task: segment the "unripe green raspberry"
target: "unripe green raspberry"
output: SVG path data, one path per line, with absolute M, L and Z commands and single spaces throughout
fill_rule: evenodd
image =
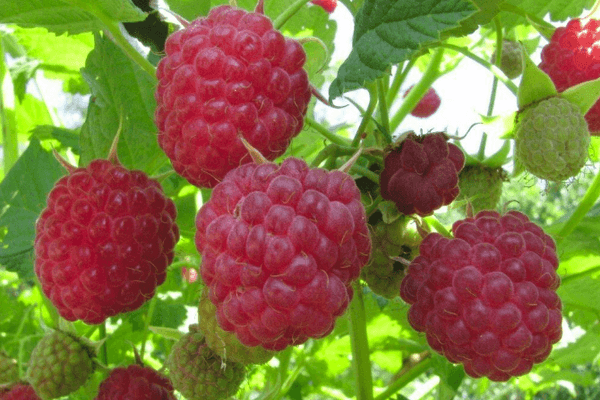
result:
M 189 332 L 182 337 L 173 347 L 167 361 L 171 380 L 175 389 L 181 393 L 189 400 L 215 400 L 226 399 L 236 393 L 245 377 L 244 365 L 231 361 L 225 361 L 212 351 L 206 342 L 203 334 L 197 325 L 192 325 Z
M 542 179 L 559 182 L 577 175 L 587 160 L 590 137 L 586 121 L 578 107 L 567 100 L 559 97 L 551 97 L 527 107 L 518 113 L 515 135 L 515 161 L 522 164 L 527 171 Z
M 362 279 L 365 280 L 371 290 L 381 296 L 391 299 L 399 295 L 399 288 L 404 275 L 405 266 L 401 262 L 390 259 L 393 257 L 401 257 L 411 261 L 418 253 L 418 246 L 421 240 L 417 232 L 407 229 L 407 219 L 403 216 L 398 218 L 390 224 L 387 224 L 382 221 L 372 228 L 372 251 L 369 263 L 362 269 L 361 274 Z
M 514 79 L 521 75 L 523 71 L 523 61 L 521 47 L 518 42 L 510 40 L 504 40 L 503 43 L 500 68 L 505 75 L 510 79 Z M 496 52 L 495 50 L 491 58 L 491 62 L 495 64 Z
M 474 214 L 482 210 L 492 210 L 496 208 L 502 194 L 502 187 L 503 183 L 506 179 L 507 173 L 501 168 L 494 169 L 483 165 L 468 165 L 459 173 L 459 185 L 460 193 L 457 200 L 469 200 L 472 206 Z
M 264 349 L 262 346 L 250 347 L 244 346 L 237 338 L 234 333 L 225 331 L 217 324 L 216 314 L 217 308 L 210 300 L 208 296 L 208 288 L 205 287 L 201 295 L 199 305 L 199 328 L 204 334 L 207 345 L 218 355 L 227 361 L 234 361 L 245 365 L 252 364 L 262 364 L 267 362 L 274 356 L 275 352 Z
M 73 335 L 59 331 L 53 331 L 42 338 L 32 352 L 28 369 L 26 373 L 26 378 L 40 398 L 44 400 L 53 399 L 64 396 L 73 392 L 83 385 L 94 370 L 92 359 L 95 355 L 92 347 Z
M 19 380 L 18 368 L 16 360 L 9 357 L 4 351 L 0 351 L 0 385 L 15 382 Z

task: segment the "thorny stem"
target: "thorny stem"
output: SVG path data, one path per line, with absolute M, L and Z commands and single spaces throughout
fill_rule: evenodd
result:
M 404 100 L 400 108 L 392 118 L 390 122 L 390 134 L 394 134 L 393 133 L 408 114 L 417 104 L 425 94 L 432 84 L 439 76 L 439 67 L 443 58 L 444 48 L 436 48 L 433 54 L 427 69 L 419 81 L 408 94 Z
M 496 53 L 495 64 L 498 68 L 501 64 L 502 51 L 503 43 L 503 36 L 502 27 L 498 18 L 499 17 L 494 17 L 494 23 L 496 31 Z M 487 112 L 487 117 L 492 116 L 497 92 L 498 83 L 498 79 L 495 75 L 493 78 L 492 90 L 490 95 L 490 99 Z M 487 133 L 483 132 L 477 156 L 478 160 L 483 160 L 485 157 L 485 150 L 487 139 Z
M 462 54 L 476 62 L 481 65 L 485 68 L 490 70 L 499 80 L 503 82 L 510 91 L 517 97 L 518 88 L 515 83 L 508 79 L 500 69 L 494 65 L 471 52 L 469 49 L 451 44 L 447 43 L 441 43 L 440 46 L 449 49 L 453 50 Z
M 307 125 L 311 127 L 331 142 L 341 146 L 347 146 L 350 144 L 349 140 L 335 134 L 331 132 L 325 127 L 313 119 L 309 117 L 305 117 L 305 121 Z
M 431 357 L 427 357 L 429 358 L 424 359 L 419 363 L 402 375 L 395 381 L 390 385 L 388 386 L 386 390 L 375 397 L 374 400 L 385 400 L 389 398 L 394 394 L 403 388 L 417 377 L 426 371 L 431 367 L 432 361 Z
M 386 91 L 387 87 L 385 87 L 382 79 L 377 79 L 378 105 L 378 110 L 381 121 L 382 126 L 385 132 L 382 132 L 382 136 L 387 146 L 391 143 L 391 135 L 389 119 L 389 114 L 388 105 L 386 101 Z
M 282 13 L 273 21 L 273 25 L 276 30 L 281 30 L 281 27 L 296 13 L 306 4 L 311 0 L 297 0 L 293 3 Z
M 361 122 L 357 130 L 354 138 L 352 142 L 352 147 L 358 147 L 360 141 L 367 125 L 370 121 L 378 101 L 377 91 L 376 84 L 372 83 L 367 86 L 370 100 L 366 110 L 365 111 Z
M 406 77 L 412 68 L 416 61 L 417 57 L 412 57 L 402 71 L 398 70 L 393 80 L 390 88 L 388 91 L 386 98 L 386 104 L 392 105 L 397 96 L 399 90 Z
M 140 356 L 143 361 L 145 349 L 149 333 L 149 328 L 156 306 L 156 300 L 157 296 L 155 294 L 151 300 L 149 306 L 144 325 L 145 325 L 144 330 L 144 334 L 141 346 Z
M 366 317 L 363 298 L 362 288 L 358 281 L 353 283 L 354 297 L 350 304 L 349 322 L 352 353 L 352 362 L 357 388 L 357 400 L 373 400 L 373 386 L 371 368 L 371 363 L 369 357 L 369 347 L 366 324 Z
M 574 212 L 565 223 L 555 237 L 556 242 L 559 243 L 573 231 L 586 215 L 600 196 L 600 173 L 599 171 Z

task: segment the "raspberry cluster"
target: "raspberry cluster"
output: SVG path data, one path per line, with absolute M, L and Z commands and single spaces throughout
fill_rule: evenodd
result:
M 556 29 L 550 41 L 542 50 L 539 68 L 549 75 L 559 92 L 563 91 L 580 83 L 600 78 L 600 21 L 596 19 L 591 19 L 584 25 L 580 19 L 573 19 L 567 23 L 566 27 L 560 27 Z M 593 134 L 600 132 L 600 100 L 588 111 L 585 118 L 588 124 L 589 130 Z
M 458 173 L 462 170 L 465 160 L 464 154 L 456 145 L 447 142 L 446 134 L 439 132 L 418 136 L 411 132 L 399 146 L 388 153 L 384 160 L 384 168 L 380 176 L 381 194 L 383 199 L 395 202 L 399 211 L 407 215 L 416 214 L 423 216 L 429 215 L 442 206 L 450 204 L 459 194 L 458 181 Z
M 270 161 L 285 152 L 293 137 L 300 132 L 311 95 L 307 74 L 303 68 L 307 56 L 298 41 L 284 38 L 281 33 L 274 29 L 271 21 L 264 15 L 226 6 L 212 8 L 207 18 L 198 18 L 185 28 L 172 34 L 166 41 L 166 55 L 157 66 L 158 86 L 156 92 L 157 107 L 155 117 L 159 132 L 158 139 L 160 145 L 172 162 L 174 169 L 191 183 L 200 187 L 213 187 L 232 169 L 251 160 L 238 135 L 242 136 Z
M 408 274 L 401 284 L 400 296 L 411 305 L 408 315 L 409 322 L 418 332 L 425 332 L 430 346 L 453 363 L 463 363 L 466 373 L 473 377 L 486 376 L 495 381 L 505 381 L 514 376 L 524 375 L 530 371 L 534 363 L 540 363 L 548 357 L 554 344 L 561 338 L 561 302 L 556 292 L 561 280 L 557 274 L 558 261 L 554 240 L 522 213 L 514 211 L 501 215 L 494 211 L 482 211 L 474 217 L 455 222 L 452 229 L 455 238 L 447 239 L 436 233 L 429 234 L 420 245 L 420 254 L 410 265 Z
M 247 346 L 261 345 L 269 350 L 281 350 L 287 346 L 303 343 L 309 338 L 324 337 L 333 330 L 335 319 L 344 313 L 352 296 L 351 282 L 358 278 L 361 268 L 368 262 L 371 246 L 364 208 L 360 199 L 360 193 L 352 177 L 343 172 L 309 168 L 305 161 L 295 158 L 288 158 L 279 166 L 272 163 L 244 165 L 230 172 L 221 183 L 214 188 L 210 201 L 203 205 L 196 218 L 196 246 L 202 255 L 201 276 L 208 288 L 210 300 L 217 306 L 217 321 L 224 330 L 234 332 L 241 343 Z
M 173 201 L 165 196 L 159 183 L 138 170 L 128 170 L 107 160 L 94 160 L 85 168 L 78 168 L 58 181 L 48 195 L 46 208 L 42 212 L 36 224 L 35 253 L 35 272 L 39 279 L 44 293 L 52 302 L 62 317 L 70 321 L 81 320 L 89 324 L 98 324 L 111 316 L 137 309 L 154 295 L 155 288 L 164 282 L 168 265 L 173 261 L 175 245 L 179 238 L 178 228 L 175 223 L 176 211 Z

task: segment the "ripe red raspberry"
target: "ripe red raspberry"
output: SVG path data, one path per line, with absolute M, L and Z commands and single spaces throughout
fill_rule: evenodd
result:
M 55 306 L 62 317 L 70 321 L 81 320 L 89 324 L 98 324 L 111 316 L 137 309 L 154 295 L 155 288 L 164 282 L 166 275 L 166 268 L 173 260 L 173 250 L 179 238 L 178 228 L 175 223 L 176 211 L 174 203 L 164 195 L 160 183 L 151 179 L 142 171 L 125 169 L 119 163 L 106 160 L 94 160 L 85 168 L 70 168 L 69 174 L 58 181 L 48 195 L 46 208 L 41 214 L 36 224 L 35 252 L 36 256 L 35 270 L 45 294 Z
M 476 216 L 455 222 L 452 229 L 454 239 L 445 238 L 436 233 L 429 234 L 420 245 L 420 255 L 409 265 L 409 272 L 401 284 L 400 296 L 411 305 L 408 315 L 409 322 L 418 332 L 425 332 L 430 346 L 452 362 L 464 364 L 465 370 L 472 377 L 486 376 L 495 381 L 505 381 L 514 376 L 524 375 L 530 371 L 534 363 L 540 363 L 548 357 L 554 344 L 561 338 L 561 302 L 556 292 L 561 280 L 556 272 L 558 261 L 555 244 L 552 238 L 520 212 L 512 211 L 502 215 L 494 211 L 481 211 Z
M 380 176 L 381 194 L 383 199 L 395 202 L 399 211 L 407 215 L 416 214 L 423 216 L 429 215 L 442 206 L 450 204 L 459 194 L 458 181 L 458 173 L 462 170 L 465 161 L 464 154 L 456 145 L 447 142 L 447 136 L 442 132 L 426 134 L 422 136 L 418 136 L 411 132 L 399 146 L 388 153 L 384 160 L 384 168 Z
M 412 115 L 419 118 L 426 118 L 434 114 L 438 109 L 441 103 L 441 100 L 437 93 L 433 88 L 429 88 L 426 93 L 416 106 L 411 112 L 411 116 Z M 414 85 L 405 92 L 403 98 L 407 97 L 408 93 L 411 91 Z
M 313 0 L 312 3 L 321 7 L 327 12 L 330 13 L 334 12 L 335 9 L 337 5 L 337 0 Z
M 203 205 L 196 218 L 196 245 L 202 256 L 201 277 L 209 288 L 209 298 L 217 308 L 217 321 L 224 330 L 234 332 L 241 343 L 250 347 L 260 345 L 267 349 L 279 351 L 290 345 L 303 343 L 309 338 L 322 338 L 332 331 L 335 319 L 344 313 L 352 296 L 351 282 L 357 279 L 361 269 L 369 259 L 371 244 L 364 208 L 360 201 L 360 193 L 352 177 L 343 172 L 309 168 L 304 161 L 296 158 L 288 158 L 279 166 L 272 163 L 244 165 L 230 172 L 221 183 L 214 188 L 210 201 Z
M 549 75 L 560 93 L 580 83 L 600 78 L 600 20 L 590 19 L 584 26 L 579 18 L 568 22 L 567 27 L 560 27 L 556 29 L 550 41 L 542 50 L 540 68 Z M 585 117 L 591 134 L 600 133 L 600 100 L 587 112 Z
M 4 389 L 0 388 L 0 400 L 41 400 L 34 390 L 33 387 L 28 384 L 22 383 L 17 383 L 8 389 Z
M 174 390 L 170 380 L 153 369 L 134 364 L 127 367 L 121 367 L 113 369 L 110 374 L 100 385 L 98 394 L 94 400 L 143 400 L 147 399 L 158 400 L 175 400 Z
M 166 41 L 166 54 L 157 67 L 158 87 L 156 93 L 157 107 L 155 117 L 159 132 L 158 139 L 160 145 L 172 162 L 174 169 L 191 183 L 200 187 L 214 187 L 231 169 L 252 161 L 238 136 L 242 136 L 268 159 L 272 160 L 284 153 L 293 137 L 300 132 L 311 95 L 307 74 L 303 68 L 306 55 L 298 41 L 284 38 L 281 33 L 273 29 L 272 22 L 264 15 L 226 6 L 218 6 L 210 11 L 206 18 L 198 18 L 187 27 L 172 34 Z

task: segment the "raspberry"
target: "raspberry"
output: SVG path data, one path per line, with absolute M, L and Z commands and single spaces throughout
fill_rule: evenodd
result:
M 19 378 L 18 366 L 16 361 L 8 356 L 4 351 L 0 351 L 0 385 L 8 383 L 16 382 Z
M 429 88 L 426 93 L 416 106 L 411 112 L 411 115 L 421 118 L 426 118 L 434 114 L 437 110 L 441 104 L 441 100 L 437 93 L 433 88 Z M 414 85 L 405 92 L 403 98 L 407 97 L 408 93 L 411 91 Z
M 273 28 L 272 22 L 264 15 L 226 6 L 219 6 L 212 9 L 206 18 L 198 18 L 186 28 L 172 34 L 166 41 L 166 55 L 157 66 L 158 87 L 156 92 L 157 106 L 155 117 L 159 132 L 158 139 L 160 145 L 172 162 L 174 169 L 191 183 L 200 187 L 214 187 L 231 169 L 252 161 L 238 136 L 242 136 L 271 161 L 285 152 L 292 138 L 300 132 L 311 95 L 307 74 L 303 68 L 306 55 L 298 41 L 285 38 Z
M 483 165 L 468 165 L 459 173 L 459 183 L 460 193 L 457 200 L 469 200 L 473 208 L 473 212 L 476 213 L 482 210 L 490 210 L 496 208 L 502 194 L 502 189 L 503 183 L 507 178 L 506 172 L 501 168 L 494 169 Z
M 135 364 L 125 367 L 121 367 L 113 369 L 110 374 L 100 385 L 98 394 L 94 400 L 144 400 L 148 399 L 157 400 L 175 400 L 174 390 L 170 380 L 153 369 Z
M 351 282 L 357 279 L 370 254 L 370 238 L 359 190 L 351 176 L 343 172 L 309 168 L 303 160 L 289 157 L 279 166 L 272 163 L 244 165 L 230 172 L 221 183 L 214 188 L 210 201 L 203 205 L 196 218 L 196 245 L 202 256 L 201 277 L 209 288 L 209 298 L 217 307 L 217 321 L 224 331 L 234 332 L 241 343 L 250 347 L 260 345 L 267 349 L 279 351 L 290 345 L 304 343 L 307 339 L 324 337 L 333 330 L 335 319 L 344 313 L 352 296 Z
M 330 13 L 334 12 L 335 9 L 337 5 L 337 0 L 312 0 L 312 3 L 321 7 L 327 12 Z
M 246 365 L 251 364 L 262 364 L 267 362 L 274 356 L 274 352 L 265 349 L 259 346 L 255 347 L 246 347 L 239 341 L 233 333 L 225 331 L 219 327 L 216 317 L 217 308 L 210 300 L 208 296 L 208 291 L 205 287 L 201 295 L 199 305 L 199 327 L 205 337 L 206 343 L 217 355 L 227 361 L 232 361 Z
M 542 50 L 539 68 L 549 75 L 559 92 L 563 91 L 580 83 L 600 78 L 600 20 L 590 19 L 584 26 L 581 20 L 575 19 L 568 22 L 567 27 L 560 27 L 556 29 L 550 41 Z M 595 134 L 600 132 L 600 100 L 584 115 L 590 131 Z
M 94 365 L 92 359 L 95 355 L 93 348 L 76 337 L 61 331 L 53 331 L 43 337 L 32 351 L 26 376 L 26 380 L 32 385 L 38 395 L 44 399 L 52 399 L 67 395 L 75 391 L 85 383 L 94 370 Z
M 542 179 L 559 182 L 577 175 L 587 160 L 590 137 L 585 120 L 578 107 L 567 100 L 557 97 L 553 97 L 527 107 L 517 115 L 517 123 L 515 129 L 515 160 L 523 165 L 532 174 Z
M 36 255 L 35 270 L 45 294 L 55 306 L 62 317 L 70 321 L 81 320 L 89 324 L 99 324 L 111 316 L 137 309 L 154 295 L 155 288 L 164 282 L 166 275 L 166 268 L 173 260 L 173 249 L 179 237 L 178 229 L 175 223 L 176 210 L 173 202 L 165 196 L 159 183 L 151 179 L 142 171 L 125 169 L 119 164 L 104 160 L 94 160 L 85 168 L 72 168 L 69 175 L 60 179 L 48 195 L 47 206 L 36 223 L 35 251 Z
M 189 333 L 183 336 L 172 348 L 167 364 L 174 387 L 189 400 L 218 400 L 228 398 L 236 393 L 245 377 L 245 370 L 242 364 L 230 361 L 226 362 L 210 349 L 197 325 L 191 325 Z
M 380 175 L 381 194 L 383 199 L 395 202 L 399 211 L 407 215 L 416 214 L 423 216 L 429 215 L 442 206 L 450 204 L 459 194 L 458 181 L 458 174 L 464 166 L 464 154 L 456 145 L 447 142 L 446 134 L 439 132 L 418 136 L 411 132 L 407 137 L 398 147 L 391 150 L 384 159 L 384 168 Z
M 407 222 L 404 217 L 400 217 L 390 224 L 387 224 L 382 221 L 376 225 L 373 229 L 372 237 L 373 247 L 371 258 L 368 265 L 361 272 L 361 277 L 365 280 L 372 291 L 381 296 L 391 299 L 398 296 L 400 284 L 404 276 L 405 265 L 400 262 L 390 259 L 393 257 L 401 257 L 405 259 L 412 259 L 418 252 L 418 246 L 420 242 L 419 235 L 414 231 L 407 230 Z
M 501 60 L 500 68 L 505 75 L 510 79 L 514 79 L 521 75 L 523 71 L 523 62 L 521 46 L 518 42 L 510 40 L 503 40 Z M 496 56 L 496 52 L 494 51 L 491 58 L 491 62 L 495 64 Z
M 22 383 L 18 383 L 6 390 L 0 388 L 0 400 L 41 400 L 35 392 L 32 386 L 28 384 Z
M 530 371 L 534 363 L 540 363 L 548 357 L 554 344 L 561 338 L 562 305 L 556 291 L 561 281 L 556 272 L 558 261 L 555 244 L 552 238 L 520 212 L 512 211 L 502 215 L 494 211 L 482 211 L 474 217 L 455 222 L 452 229 L 455 238 L 447 239 L 436 233 L 429 234 L 420 245 L 420 254 L 410 265 L 408 274 L 401 284 L 400 296 L 411 306 L 407 317 L 413 328 L 420 332 L 424 332 L 431 347 L 452 362 L 464 364 L 465 370 L 472 377 L 486 376 L 495 381 L 505 381 L 514 376 L 524 375 Z

